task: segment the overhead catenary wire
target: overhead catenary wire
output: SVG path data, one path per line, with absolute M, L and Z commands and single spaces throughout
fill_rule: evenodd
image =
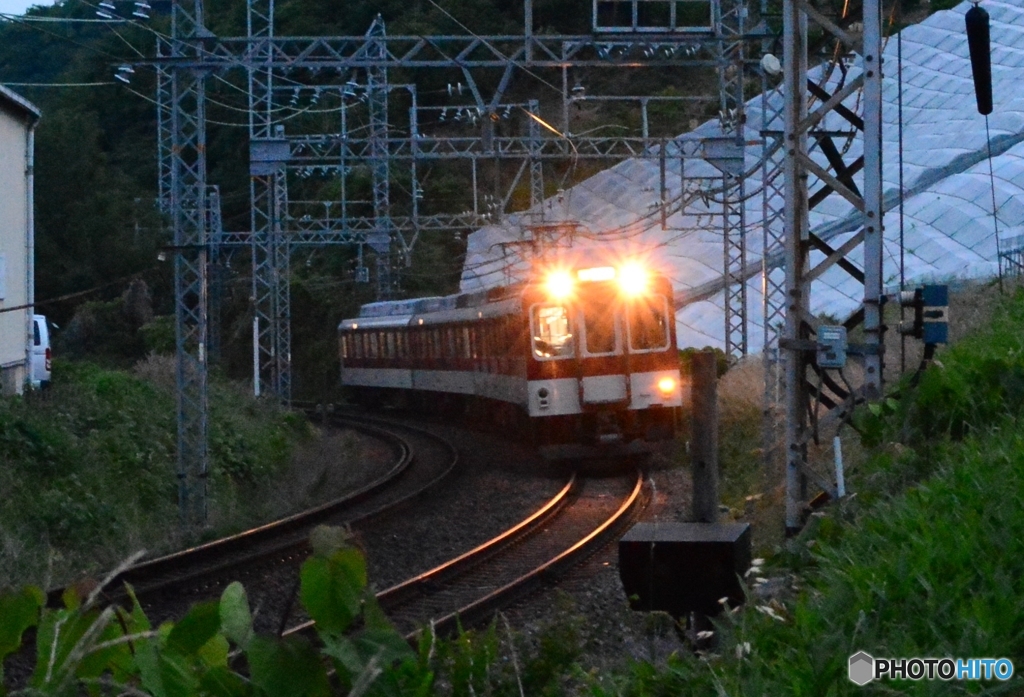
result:
M 991 193 L 992 211 L 997 261 L 998 278 L 1000 293 L 1004 293 L 1003 280 L 1001 246 L 999 237 L 998 214 L 996 195 L 996 187 L 994 175 L 994 168 L 988 114 L 985 114 L 986 144 L 987 143 L 990 184 Z
M 0 85 L 16 87 L 50 87 L 59 88 L 90 87 L 114 85 L 120 84 L 115 81 L 89 82 L 53 83 L 27 82 L 14 82 L 0 81 Z

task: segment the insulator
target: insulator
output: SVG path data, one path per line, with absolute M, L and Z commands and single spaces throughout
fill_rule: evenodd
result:
M 990 43 L 989 16 L 986 11 L 975 4 L 965 15 L 967 35 L 978 110 L 980 114 L 987 115 L 993 111 L 991 74 L 991 56 Z

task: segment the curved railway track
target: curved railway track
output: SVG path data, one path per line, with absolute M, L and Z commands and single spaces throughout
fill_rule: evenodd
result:
M 463 555 L 376 594 L 381 606 L 399 629 L 411 639 L 422 625 L 433 624 L 435 633 L 451 636 L 460 625 L 467 628 L 485 622 L 498 610 L 554 580 L 604 545 L 638 516 L 646 504 L 643 473 L 639 471 L 625 488 L 621 479 L 615 480 L 620 489 L 627 488 L 626 493 L 583 496 L 584 486 L 601 487 L 593 481 L 581 483 L 575 474 L 560 492 L 526 520 Z M 312 634 L 315 629 L 311 621 L 289 628 L 284 634 Z
M 115 602 L 124 599 L 124 584 L 130 584 L 148 611 L 159 616 L 174 616 L 194 602 L 215 595 L 233 579 L 263 577 L 275 567 L 287 567 L 290 571 L 309 554 L 309 534 L 314 527 L 325 524 L 357 526 L 394 511 L 421 495 L 445 478 L 459 461 L 455 448 L 435 435 L 407 426 L 389 423 L 383 426 L 375 420 L 347 415 L 333 418 L 336 424 L 343 424 L 390 443 L 395 458 L 382 476 L 348 495 L 283 519 L 201 545 L 139 563 L 120 573 L 108 583 L 105 600 Z M 64 588 L 49 591 L 49 603 L 58 604 Z

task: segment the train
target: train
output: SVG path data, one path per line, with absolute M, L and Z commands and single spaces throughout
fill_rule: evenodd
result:
M 505 431 L 519 431 L 531 439 L 545 459 L 555 460 L 649 453 L 657 443 L 674 439 L 683 397 L 671 285 L 667 277 L 636 260 L 602 266 L 554 265 L 533 269 L 526 281 L 476 292 L 405 300 L 373 302 L 362 306 L 357 317 L 342 320 L 338 327 L 342 382 L 359 403 L 382 404 L 473 414 Z

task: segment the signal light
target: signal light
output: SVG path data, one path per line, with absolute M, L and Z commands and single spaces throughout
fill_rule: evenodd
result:
M 676 385 L 676 380 L 671 377 L 663 377 L 658 381 L 657 386 L 658 388 L 663 394 L 668 395 L 675 391 Z

